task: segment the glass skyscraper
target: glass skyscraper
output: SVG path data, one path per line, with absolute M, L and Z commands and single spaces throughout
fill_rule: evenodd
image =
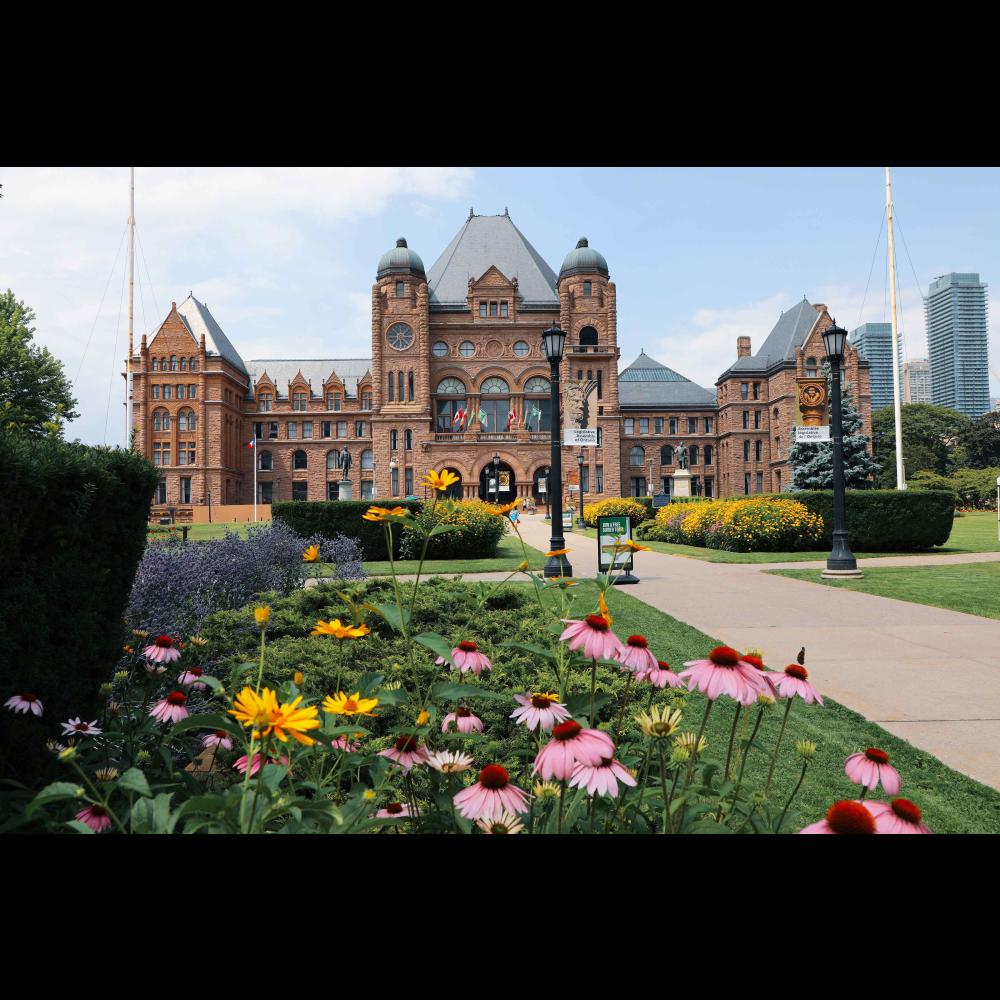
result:
M 870 383 L 871 405 L 873 411 L 893 404 L 892 340 L 890 323 L 864 323 L 849 334 L 849 342 L 868 360 L 870 367 Z M 903 368 L 902 340 L 900 336 L 898 343 L 901 403 L 903 400 L 902 372 Z
M 950 273 L 937 278 L 930 284 L 929 293 L 924 302 L 933 404 L 950 408 L 976 419 L 990 409 L 988 371 L 987 285 L 981 282 L 979 273 Z

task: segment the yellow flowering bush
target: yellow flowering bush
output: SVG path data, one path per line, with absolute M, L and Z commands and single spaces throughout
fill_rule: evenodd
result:
M 627 515 L 631 518 L 633 528 L 649 517 L 649 510 L 644 504 L 636 500 L 625 498 L 613 498 L 584 505 L 584 520 L 586 525 L 590 527 L 596 527 L 598 516 Z
M 468 558 L 489 558 L 495 556 L 496 548 L 505 532 L 507 517 L 495 515 L 495 506 L 476 499 L 462 501 L 428 502 L 416 516 L 415 521 L 427 531 L 438 525 L 451 525 L 456 529 L 436 536 L 429 542 L 426 558 L 431 559 Z M 400 545 L 400 559 L 419 559 L 423 543 L 421 533 L 411 530 L 404 530 Z

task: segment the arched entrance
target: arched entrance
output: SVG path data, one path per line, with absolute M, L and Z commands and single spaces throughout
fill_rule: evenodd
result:
M 492 503 L 504 504 L 512 502 L 517 497 L 516 486 L 516 479 L 512 466 L 502 461 L 497 466 L 491 461 L 485 465 L 480 474 L 479 498 Z
M 549 470 L 549 465 L 542 465 L 534 473 L 532 479 L 532 494 L 533 498 L 537 504 L 544 505 L 546 500 L 547 474 Z
M 457 481 L 447 488 L 440 496 L 452 499 L 459 500 L 463 499 L 463 490 L 461 473 L 457 469 L 449 467 L 444 467 L 441 471 L 442 475 L 445 470 L 458 477 Z

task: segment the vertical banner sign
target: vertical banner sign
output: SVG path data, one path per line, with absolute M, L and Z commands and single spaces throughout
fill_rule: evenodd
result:
M 796 381 L 797 385 L 797 402 L 794 425 L 794 441 L 799 442 L 830 441 L 830 433 L 828 421 L 827 390 L 825 378 L 807 377 L 797 377 Z
M 604 548 L 631 540 L 631 521 L 627 515 L 614 515 L 612 516 L 599 516 L 597 520 L 598 548 L 598 564 L 599 572 L 606 573 L 611 567 L 613 558 L 615 571 L 627 570 L 631 572 L 633 565 L 633 553 L 629 551 L 623 552 L 619 551 L 616 556 L 611 550 Z
M 573 532 L 573 524 L 574 512 L 572 508 L 563 510 L 563 530 Z

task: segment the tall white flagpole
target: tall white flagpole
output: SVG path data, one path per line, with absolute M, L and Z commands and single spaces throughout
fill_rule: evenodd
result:
M 133 348 L 133 339 L 134 285 L 133 281 L 134 265 L 134 167 L 130 167 L 130 205 L 128 222 L 129 228 L 129 294 L 128 317 L 128 351 L 126 377 L 127 400 L 126 405 L 126 438 L 125 447 L 130 449 L 132 439 L 133 427 L 133 377 L 132 370 Z
M 888 222 L 888 247 L 890 278 L 892 350 L 893 387 L 897 490 L 903 490 L 907 488 L 905 480 L 903 463 L 899 362 L 895 265 L 893 231 L 893 208 L 891 186 L 890 168 L 886 166 L 886 202 Z
M 254 495 L 254 520 L 256 523 L 258 519 L 257 506 L 257 497 L 258 493 L 257 486 L 257 465 L 256 434 L 254 438 L 253 455 L 254 483 L 254 487 L 253 491 Z

